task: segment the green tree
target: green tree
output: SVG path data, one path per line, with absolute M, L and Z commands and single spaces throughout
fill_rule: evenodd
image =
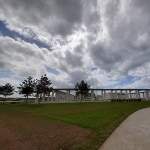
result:
M 0 85 L 0 94 L 1 96 L 3 92 L 1 91 L 3 91 L 3 87 L 4 86 Z
M 44 76 L 41 76 L 40 80 L 36 79 L 36 86 L 35 87 L 36 95 L 37 99 L 40 95 L 40 99 L 38 99 L 38 106 L 40 102 L 40 100 L 42 97 L 45 98 L 45 95 L 50 95 L 48 94 L 52 91 L 53 87 L 52 89 L 51 85 L 52 84 L 51 80 L 49 80 L 47 76 L 46 77 L 46 73 Z
M 87 81 L 86 83 L 83 79 L 80 83 L 76 83 L 75 88 L 76 93 L 77 95 L 81 94 L 81 101 L 80 101 L 82 104 L 82 97 L 84 96 L 85 97 L 88 93 L 90 89 L 90 85 L 87 84 Z
M 2 85 L 0 87 L 0 95 L 3 95 L 3 89 L 4 89 Z M 1 102 L 2 100 L 4 105 L 4 98 L 0 98 Z
M 27 106 L 28 97 L 32 94 L 33 94 L 35 85 L 35 79 L 34 81 L 33 77 L 30 76 L 22 82 L 23 83 L 19 85 L 21 86 L 17 87 L 19 90 L 19 94 L 24 94 L 24 95 L 26 99 L 25 103 L 26 103 Z
M 0 92 L 1 90 L 0 94 L 5 96 L 6 99 L 6 96 L 13 95 L 14 93 L 13 94 L 14 90 L 14 86 L 13 86 L 8 83 L 4 84 L 6 85 L 0 87 Z

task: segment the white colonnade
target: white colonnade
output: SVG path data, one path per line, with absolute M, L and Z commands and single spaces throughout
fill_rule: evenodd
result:
M 150 100 L 150 89 L 90 89 L 89 93 L 91 102 L 92 101 L 111 101 L 135 101 L 146 100 Z M 46 95 L 43 95 L 42 102 L 69 102 L 73 100 L 75 100 L 75 95 L 71 94 L 70 90 L 75 92 L 75 89 L 53 89 L 51 92 Z M 38 98 L 38 96 L 35 101 L 36 103 Z M 95 92 L 97 93 L 99 94 L 95 94 Z

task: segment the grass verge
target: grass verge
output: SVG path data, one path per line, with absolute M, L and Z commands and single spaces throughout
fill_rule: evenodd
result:
M 90 103 L 76 104 L 78 103 L 70 104 L 44 104 L 39 107 L 29 104 L 31 105 L 26 106 L 18 104 L 10 105 L 11 104 L 0 105 L 0 113 L 20 114 L 19 113 L 27 115 L 25 116 L 30 116 L 30 118 L 34 118 L 40 120 L 41 122 L 44 120 L 58 120 L 69 124 L 73 124 L 90 130 L 96 135 L 91 137 L 87 145 L 80 145 L 74 149 L 82 150 L 97 149 L 123 120 L 132 113 L 138 110 L 143 108 L 150 107 L 150 102 L 129 102 L 123 103 L 107 102 L 105 103 Z M 69 143 L 65 144 L 63 144 L 69 146 Z

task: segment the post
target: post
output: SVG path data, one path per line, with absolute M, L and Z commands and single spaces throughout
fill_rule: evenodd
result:
M 147 90 L 145 91 L 146 95 L 146 100 L 150 99 L 149 98 L 149 91 Z
M 91 99 L 93 102 L 94 98 L 94 92 L 95 91 L 91 90 Z
M 102 102 L 104 99 L 104 94 L 102 89 L 101 92 Z
M 51 102 L 52 101 L 54 101 L 54 90 L 52 90 Z

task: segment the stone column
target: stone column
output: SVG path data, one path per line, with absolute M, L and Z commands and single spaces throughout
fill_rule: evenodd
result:
M 139 99 L 139 92 L 140 91 L 136 90 L 136 99 Z
M 55 89 L 55 95 L 54 100 L 56 103 L 57 95 L 57 91 Z
M 62 92 L 58 91 L 58 96 L 57 101 L 61 101 L 61 96 L 62 98 L 61 94 L 61 93 Z
M 118 97 L 117 90 L 115 90 L 115 99 L 117 102 Z
M 147 90 L 148 98 L 149 101 L 149 90 Z
M 57 101 L 61 101 L 61 94 L 59 90 L 58 92 L 58 96 Z
M 142 99 L 142 94 L 140 90 L 139 91 L 139 98 Z
M 110 100 L 114 99 L 113 98 L 113 90 L 111 90 L 110 95 Z
M 142 98 L 145 99 L 145 96 L 143 91 L 142 94 Z
M 143 91 L 144 99 L 146 100 L 147 99 L 146 94 L 146 90 Z
M 69 92 L 70 91 L 66 90 L 66 101 L 69 101 Z
M 69 94 L 69 98 L 70 96 L 69 101 L 73 101 L 74 99 L 74 95 L 73 94 Z
M 104 100 L 106 100 L 106 90 L 104 90 Z
M 50 92 L 48 92 L 48 100 L 47 100 L 49 103 L 50 99 Z
M 149 91 L 147 90 L 145 90 L 146 100 L 150 99 L 149 98 Z
M 122 90 L 120 90 L 120 100 L 122 100 L 123 99 L 122 94 Z
M 101 90 L 101 96 L 102 102 L 104 99 L 104 97 L 103 90 Z
M 68 89 L 68 101 L 71 101 L 70 89 L 69 91 Z
M 54 101 L 54 90 L 52 90 L 51 101 Z
M 94 99 L 94 92 L 95 91 L 91 90 L 91 101 L 95 100 Z
M 131 90 L 129 90 L 129 94 L 131 100 L 132 99 Z
M 129 100 L 128 91 L 126 89 L 126 94 L 125 98 L 128 100 Z
M 56 91 L 55 96 L 55 102 L 59 101 L 58 100 L 58 95 L 59 97 L 58 91 Z
M 135 99 L 135 91 L 133 91 L 132 94 L 132 99 Z

